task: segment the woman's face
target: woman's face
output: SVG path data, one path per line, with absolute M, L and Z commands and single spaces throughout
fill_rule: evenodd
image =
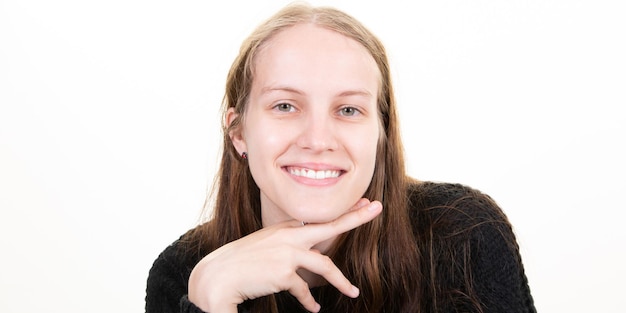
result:
M 334 220 L 353 206 L 363 195 L 371 181 L 375 165 L 377 144 L 380 130 L 377 103 L 380 75 L 375 61 L 365 48 L 354 40 L 333 31 L 309 24 L 302 24 L 285 29 L 266 42 L 256 56 L 253 82 L 242 129 L 231 137 L 239 153 L 247 151 L 249 166 L 253 177 L 261 192 L 262 216 L 264 227 L 290 219 L 309 222 L 324 222 Z M 235 116 L 231 111 L 229 121 Z

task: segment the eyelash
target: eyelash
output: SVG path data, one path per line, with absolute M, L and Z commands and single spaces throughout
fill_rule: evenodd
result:
M 344 106 L 339 109 L 338 112 L 339 115 L 347 117 L 351 117 L 357 115 L 362 114 L 361 110 L 358 109 L 352 106 Z M 286 113 L 291 112 L 295 109 L 294 105 L 291 104 L 287 102 L 281 102 L 272 107 L 280 112 Z M 352 110 L 352 114 L 346 114 L 346 110 Z M 283 109 L 287 109 L 288 110 L 283 110 Z

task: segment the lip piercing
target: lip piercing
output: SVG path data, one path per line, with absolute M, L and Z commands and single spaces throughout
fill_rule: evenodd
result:
M 307 222 L 303 221 L 301 222 L 302 226 L 306 226 L 304 225 L 309 224 Z

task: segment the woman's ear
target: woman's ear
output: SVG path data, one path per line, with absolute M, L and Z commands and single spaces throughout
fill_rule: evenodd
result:
M 239 114 L 235 112 L 234 108 L 230 107 L 226 114 L 226 124 L 230 130 L 228 134 L 234 147 L 237 151 L 239 155 L 247 151 L 247 147 L 244 136 L 242 127 L 241 123 L 231 128 L 232 123 L 239 117 Z

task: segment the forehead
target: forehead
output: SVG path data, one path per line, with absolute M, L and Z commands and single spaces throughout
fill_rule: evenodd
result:
M 355 40 L 335 31 L 309 23 L 305 23 L 289 27 L 276 33 L 260 47 L 254 60 L 254 84 L 314 84 L 319 83 L 328 86 L 333 85 L 344 85 L 362 89 L 371 89 L 372 94 L 376 94 L 380 84 L 380 72 L 374 59 L 368 50 L 361 44 Z

